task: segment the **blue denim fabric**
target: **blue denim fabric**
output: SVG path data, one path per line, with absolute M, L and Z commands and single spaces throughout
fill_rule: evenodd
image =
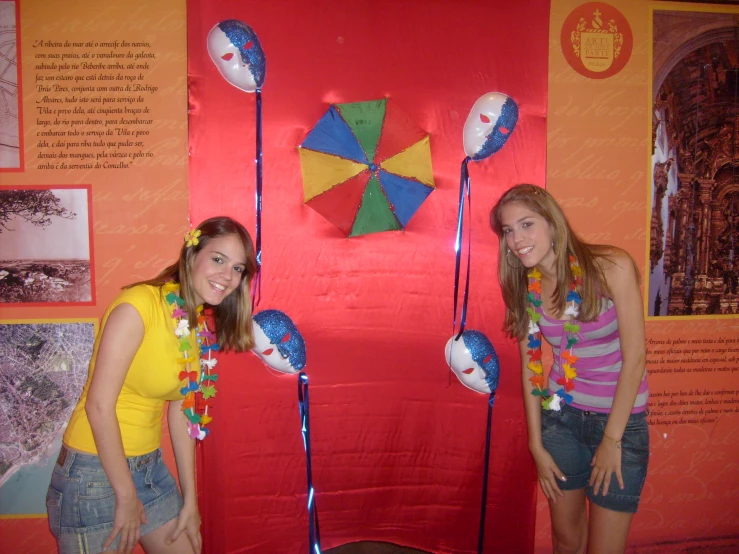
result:
M 542 439 L 544 447 L 552 456 L 560 469 L 567 478 L 566 482 L 556 481 L 561 490 L 573 490 L 587 488 L 588 499 L 597 505 L 614 511 L 636 513 L 647 472 L 649 457 L 649 438 L 646 417 L 646 412 L 632 414 L 627 423 L 622 439 L 622 452 L 621 469 L 625 487 L 622 491 L 613 473 L 607 495 L 603 497 L 601 488 L 597 496 L 589 483 L 592 468 L 590 464 L 593 456 L 602 439 L 609 414 L 581 410 L 568 406 L 563 406 L 561 411 L 542 410 Z
M 60 554 L 95 554 L 102 551 L 102 547 L 112 531 L 115 512 L 115 494 L 97 456 L 81 453 L 62 447 L 47 494 L 46 502 L 50 528 L 57 539 Z M 178 515 L 183 503 L 178 487 L 162 458 L 161 449 L 145 455 L 127 458 L 138 497 L 144 506 L 147 522 L 140 530 L 142 536 L 154 530 Z M 109 550 L 114 550 L 118 545 L 120 538 L 116 538 Z

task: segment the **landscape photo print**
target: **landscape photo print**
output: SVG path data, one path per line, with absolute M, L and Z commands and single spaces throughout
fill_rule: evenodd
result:
M 90 304 L 94 303 L 94 281 L 92 257 L 91 208 L 91 192 L 89 186 L 65 187 L 61 186 L 0 188 L 0 303 L 11 304 L 52 304 L 69 305 Z

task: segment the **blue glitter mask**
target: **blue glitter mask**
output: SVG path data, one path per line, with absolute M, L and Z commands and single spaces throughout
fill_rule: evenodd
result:
M 304 339 L 291 319 L 284 313 L 278 310 L 264 310 L 254 315 L 253 319 L 259 326 L 270 341 L 278 350 L 283 357 L 289 360 L 293 368 L 300 370 L 304 368 L 306 364 L 306 349 Z
M 499 361 L 495 350 L 489 339 L 481 332 L 474 330 L 465 330 L 462 335 L 462 339 L 466 348 L 470 351 L 472 359 L 483 369 L 485 375 L 485 379 L 490 389 L 491 393 L 496 391 L 499 379 Z
M 475 155 L 470 157 L 475 161 L 479 161 L 488 157 L 500 150 L 504 145 L 512 134 L 517 123 L 519 110 L 515 101 L 511 97 L 507 98 L 502 107 L 501 112 L 495 124 L 493 129 L 480 149 Z M 503 128 L 507 130 L 505 134 L 500 130 Z
M 218 26 L 234 46 L 238 48 L 244 63 L 248 65 L 258 88 L 261 88 L 264 82 L 266 70 L 266 58 L 260 42 L 256 34 L 249 26 L 242 22 L 237 20 L 226 20 L 219 23 Z

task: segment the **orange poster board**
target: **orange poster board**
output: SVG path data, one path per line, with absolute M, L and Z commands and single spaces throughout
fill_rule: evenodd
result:
M 0 36 L 3 52 L 3 98 L 16 104 L 0 115 L 0 286 L 0 324 L 5 330 L 42 321 L 44 325 L 96 321 L 123 285 L 153 276 L 172 261 L 188 226 L 186 14 L 184 0 L 164 0 L 154 3 L 143 0 L 16 1 L 0 1 Z M 43 494 L 34 489 L 28 504 L 19 505 L 4 498 L 0 519 L 3 548 L 26 553 L 47 553 L 55 549 L 46 519 Z M 0 466 L 9 483 L 24 470 L 12 464 L 52 467 L 58 444 L 39 432 L 40 439 L 22 463 L 7 449 L 0 451 Z M 35 354 L 31 353 L 31 378 L 46 370 Z M 27 419 L 23 423 L 39 430 L 47 422 Z M 57 356 L 55 370 L 66 371 L 65 358 Z M 73 391 L 65 391 L 70 410 L 76 400 Z M 11 141 L 14 121 L 19 130 L 16 142 Z M 2 441 L 19 433 L 12 426 Z M 53 378 L 66 383 L 59 372 Z M 164 448 L 170 449 L 165 431 Z M 172 452 L 164 452 L 170 463 Z

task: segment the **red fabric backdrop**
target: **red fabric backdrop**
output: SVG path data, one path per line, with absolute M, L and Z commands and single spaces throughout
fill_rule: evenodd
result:
M 502 91 L 517 99 L 521 110 L 519 124 L 505 149 L 486 161 L 471 164 L 473 202 L 471 295 L 468 326 L 487 333 L 501 358 L 501 380 L 495 405 L 486 540 L 486 551 L 527 552 L 533 549 L 535 481 L 523 418 L 517 348 L 500 333 L 503 309 L 496 277 L 496 239 L 487 222 L 490 207 L 507 187 L 518 182 L 543 183 L 545 172 L 548 0 L 520 0 L 516 2 L 360 0 L 353 2 L 279 0 L 250 2 L 188 1 L 192 221 L 227 213 L 254 229 L 255 164 L 255 97 L 228 85 L 207 56 L 206 33 L 221 19 L 241 19 L 256 30 L 268 58 L 264 99 L 264 235 L 262 309 L 277 308 L 291 315 L 306 340 L 310 381 L 314 475 L 323 549 L 362 539 L 390 541 L 435 552 L 475 552 L 477 540 L 487 397 L 463 388 L 445 365 L 443 348 L 451 333 L 455 233 L 462 127 L 473 102 L 485 92 Z M 272 374 L 252 355 L 220 355 L 219 389 L 211 435 L 200 449 L 204 542 L 209 553 L 283 553 L 308 552 L 305 459 L 299 426 L 296 377 Z M 436 188 L 404 230 L 349 238 L 304 204 L 297 146 L 331 103 L 371 100 L 388 96 L 430 134 Z

